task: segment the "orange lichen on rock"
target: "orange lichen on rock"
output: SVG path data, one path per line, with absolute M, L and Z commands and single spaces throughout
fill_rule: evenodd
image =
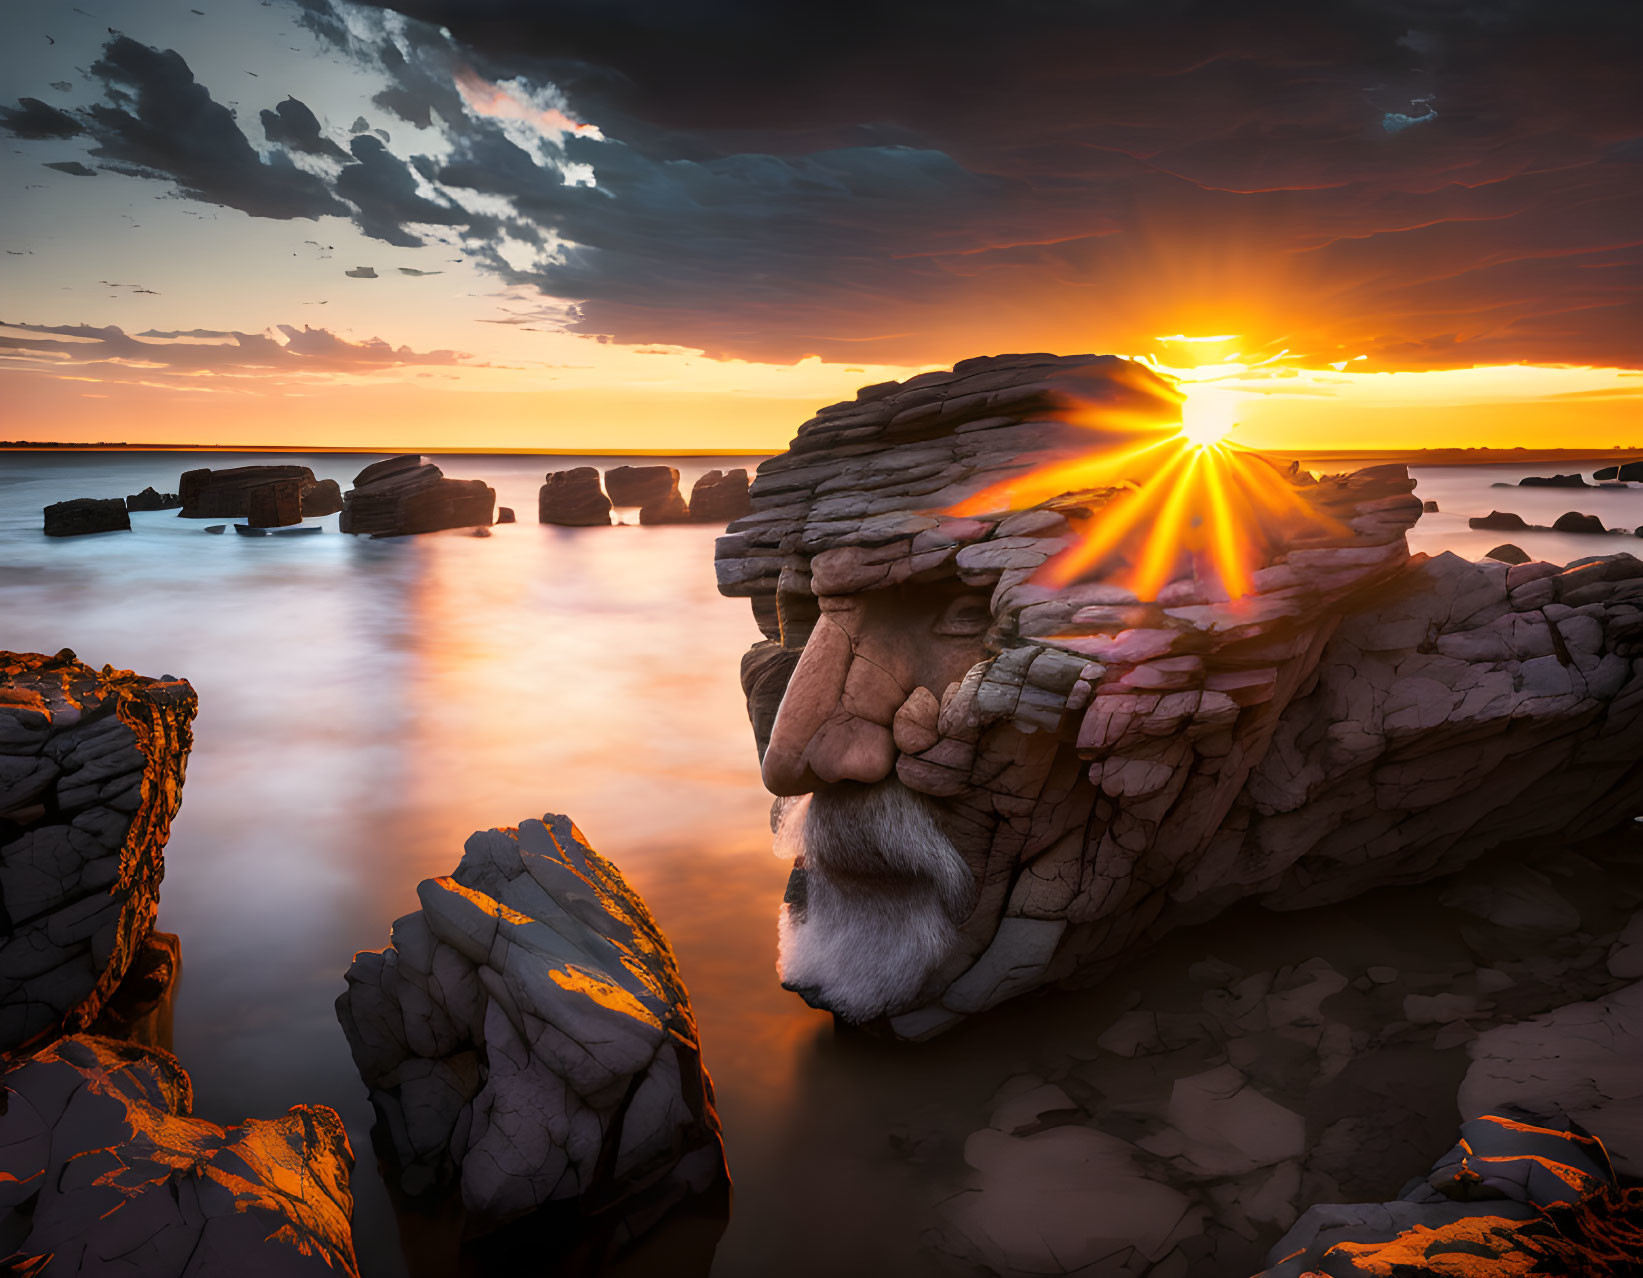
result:
M 0 653 L 0 976 L 0 1050 L 11 1052 L 90 1026 L 125 975 L 154 926 L 166 839 L 180 800 L 197 698 L 185 680 L 148 678 L 109 667 L 96 671 L 65 650 L 55 655 Z

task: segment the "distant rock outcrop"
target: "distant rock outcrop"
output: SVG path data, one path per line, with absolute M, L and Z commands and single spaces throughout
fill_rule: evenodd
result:
M 725 523 L 748 514 L 751 508 L 748 473 L 743 467 L 726 472 L 711 470 L 698 479 L 692 488 L 689 500 L 689 510 L 691 521 L 706 523 Z
M 61 537 L 74 536 L 130 529 L 130 522 L 125 503 L 119 499 L 76 498 L 44 507 L 44 532 L 46 536 Z
M 481 481 L 449 479 L 426 456 L 402 455 L 369 465 L 356 475 L 353 488 L 345 495 L 340 526 L 342 532 L 390 536 L 429 532 L 452 528 L 491 525 L 495 506 L 495 491 Z
M 703 1069 L 691 1006 L 667 940 L 636 893 L 565 816 L 473 834 L 454 875 L 420 883 L 421 910 L 397 920 L 388 950 L 357 954 L 336 1009 L 398 1159 L 401 1187 L 415 1195 L 452 1180 L 460 1185 L 467 1234 L 480 1234 L 554 1203 L 576 1203 L 584 1216 L 603 1216 L 635 1235 L 675 1202 L 724 1184 L 725 1170 L 712 1084 Z
M 1468 522 L 1470 528 L 1478 530 L 1521 531 L 1528 530 L 1531 526 L 1520 516 L 1511 512 L 1491 511 L 1488 516 L 1470 518 Z
M 1586 535 L 1597 534 L 1606 534 L 1608 530 L 1597 516 L 1576 512 L 1567 512 L 1559 517 L 1552 526 L 1553 531 Z
M 174 493 L 161 493 L 149 485 L 142 492 L 127 496 L 125 503 L 127 511 L 156 511 L 181 508 L 182 503 L 180 496 Z
M 539 491 L 539 523 L 565 526 L 609 526 L 612 503 L 601 488 L 598 470 L 590 465 L 548 473 Z
M 1510 565 L 1518 565 L 1530 562 L 1530 556 L 1520 548 L 1510 543 L 1506 543 L 1496 547 L 1487 553 L 1486 558 Z
M 277 480 L 298 480 L 301 517 L 312 518 L 334 513 L 342 508 L 340 488 L 334 480 L 317 480 L 309 467 L 295 465 L 256 465 L 215 470 L 204 468 L 184 472 L 179 482 L 180 518 L 233 518 L 247 516 L 252 491 Z
M 657 525 L 686 523 L 691 521 L 691 513 L 684 498 L 676 487 L 659 499 L 642 505 L 639 511 L 639 521 L 641 525 Z
M 665 501 L 670 493 L 677 494 L 679 473 L 676 468 L 658 465 L 636 467 L 629 464 L 608 469 L 604 476 L 605 490 L 614 506 L 644 506 Z
M 53 657 L 0 652 L 0 873 L 5 925 L 0 934 L 0 1051 L 90 1026 L 124 977 L 153 928 L 163 867 L 162 852 L 178 805 L 198 700 L 186 680 L 144 678 L 127 671 L 91 669 L 66 650 Z
M 1434 500 L 1427 499 L 1423 503 L 1423 513 L 1439 513 L 1439 504 Z
M 253 1120 L 227 1129 L 191 1116 L 193 1085 L 173 1056 L 162 1050 L 91 1035 L 76 1035 L 53 1044 L 1 1073 L 0 1229 L 10 1274 L 150 1278 L 358 1278 L 350 1231 L 352 1151 L 339 1115 L 324 1106 L 297 1106 L 277 1120 Z
M 1519 487 L 1553 487 L 1584 488 L 1589 486 L 1580 473 L 1559 474 L 1548 477 L 1532 476 L 1519 480 Z
M 1594 480 L 1643 481 L 1643 459 L 1602 468 L 1594 472 Z

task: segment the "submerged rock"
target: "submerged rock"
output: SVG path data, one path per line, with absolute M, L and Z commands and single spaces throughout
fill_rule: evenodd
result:
M 334 513 L 342 507 L 340 488 L 334 480 L 317 480 L 309 467 L 282 464 L 237 467 L 215 470 L 204 468 L 184 472 L 179 482 L 180 516 L 190 518 L 242 517 L 248 515 L 252 492 L 268 484 L 283 480 L 297 480 L 301 517 L 310 518 Z
M 566 526 L 609 526 L 612 502 L 601 489 L 598 470 L 590 465 L 548 473 L 539 491 L 539 523 Z
M 1553 531 L 1580 534 L 1605 534 L 1608 530 L 1597 516 L 1576 512 L 1567 512 L 1559 517 L 1552 526 Z
M 0 932 L 0 1051 L 90 1026 L 131 966 L 153 928 L 170 822 L 178 808 L 197 698 L 186 680 L 144 678 L 127 671 L 94 671 L 65 649 L 54 657 L 0 652 L 0 891 L 6 925 Z
M 326 1106 L 296 1106 L 278 1120 L 253 1120 L 227 1129 L 192 1116 L 192 1082 L 169 1052 L 91 1035 L 75 1035 L 55 1043 L 0 1074 L 0 1231 L 8 1272 L 32 1275 L 151 1278 L 239 1278 L 243 1276 L 355 1278 L 357 1271 L 350 1233 L 352 1152 L 340 1117 Z
M 445 477 L 440 469 L 425 457 L 406 454 L 369 465 L 356 475 L 353 488 L 344 496 L 340 526 L 341 532 L 390 536 L 430 532 L 450 528 L 491 525 L 496 492 L 481 480 L 458 480 Z
M 1439 513 L 1439 506 L 1436 500 L 1427 499 L 1423 503 L 1423 513 Z
M 127 511 L 156 511 L 181 508 L 181 497 L 173 493 L 160 493 L 150 485 L 139 493 L 128 495 L 125 501 Z
M 119 499 L 77 498 L 44 507 L 44 532 L 46 536 L 61 537 L 74 536 L 130 529 L 130 521 L 125 503 Z
M 726 472 L 711 470 L 698 479 L 692 488 L 689 500 L 689 513 L 693 522 L 714 523 L 726 523 L 749 513 L 751 506 L 748 473 L 743 467 Z
M 571 1204 L 636 1236 L 680 1200 L 724 1184 L 726 1176 L 712 1084 L 704 1069 L 690 1003 L 668 943 L 640 898 L 565 816 L 473 834 L 454 875 L 420 883 L 421 910 L 396 921 L 389 949 L 356 955 L 337 1014 L 398 1161 L 400 1186 L 413 1196 L 454 1180 L 460 1190 L 467 1234 L 480 1234 L 554 1204 Z
M 1479 530 L 1522 531 L 1531 528 L 1521 516 L 1511 512 L 1491 511 L 1489 515 L 1480 517 L 1473 517 L 1468 520 L 1469 528 Z
M 676 468 L 661 465 L 639 466 L 623 465 L 607 470 L 604 478 L 605 490 L 614 506 L 644 506 L 666 500 L 670 494 L 677 494 L 679 473 Z

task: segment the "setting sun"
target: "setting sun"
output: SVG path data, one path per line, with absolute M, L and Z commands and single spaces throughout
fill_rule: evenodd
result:
M 1182 406 L 1182 433 L 1188 443 L 1197 448 L 1204 448 L 1221 443 L 1237 425 L 1235 404 L 1227 394 L 1207 389 L 1196 389 L 1189 392 Z

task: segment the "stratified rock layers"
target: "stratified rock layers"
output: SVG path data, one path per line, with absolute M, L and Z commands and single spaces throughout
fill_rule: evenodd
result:
M 88 1027 L 121 981 L 154 925 L 168 828 L 178 808 L 197 698 L 186 680 L 144 678 L 128 671 L 92 670 L 66 650 L 53 657 L 0 652 L 0 1050 L 12 1050 L 50 1035 Z
M 459 480 L 445 477 L 439 468 L 423 456 L 405 455 L 369 465 L 355 477 L 354 486 L 344 495 L 340 525 L 341 532 L 390 536 L 423 533 L 452 528 L 491 525 L 495 506 L 495 491 L 481 480 Z
M 389 949 L 357 955 L 336 1008 L 357 1063 L 396 1150 L 403 1189 L 415 1195 L 453 1177 L 459 1182 L 469 1233 L 484 1232 L 552 1203 L 575 1201 L 583 1213 L 605 1213 L 636 1233 L 675 1202 L 721 1183 L 726 1173 L 711 1081 L 703 1069 L 693 1015 L 669 945 L 642 901 L 566 817 L 552 815 L 511 828 L 474 833 L 453 876 L 420 883 L 421 910 L 397 920 Z
M 150 1278 L 198 1278 L 202 1275 L 336 1278 L 357 1276 L 350 1233 L 352 1152 L 340 1118 L 325 1106 L 297 1106 L 277 1120 L 253 1120 L 227 1129 L 190 1116 L 193 1092 L 188 1076 L 169 1053 L 95 1035 L 64 1038 L 0 1074 L 3 1095 L 0 1149 L 0 1246 L 7 1272 L 31 1275 Z

